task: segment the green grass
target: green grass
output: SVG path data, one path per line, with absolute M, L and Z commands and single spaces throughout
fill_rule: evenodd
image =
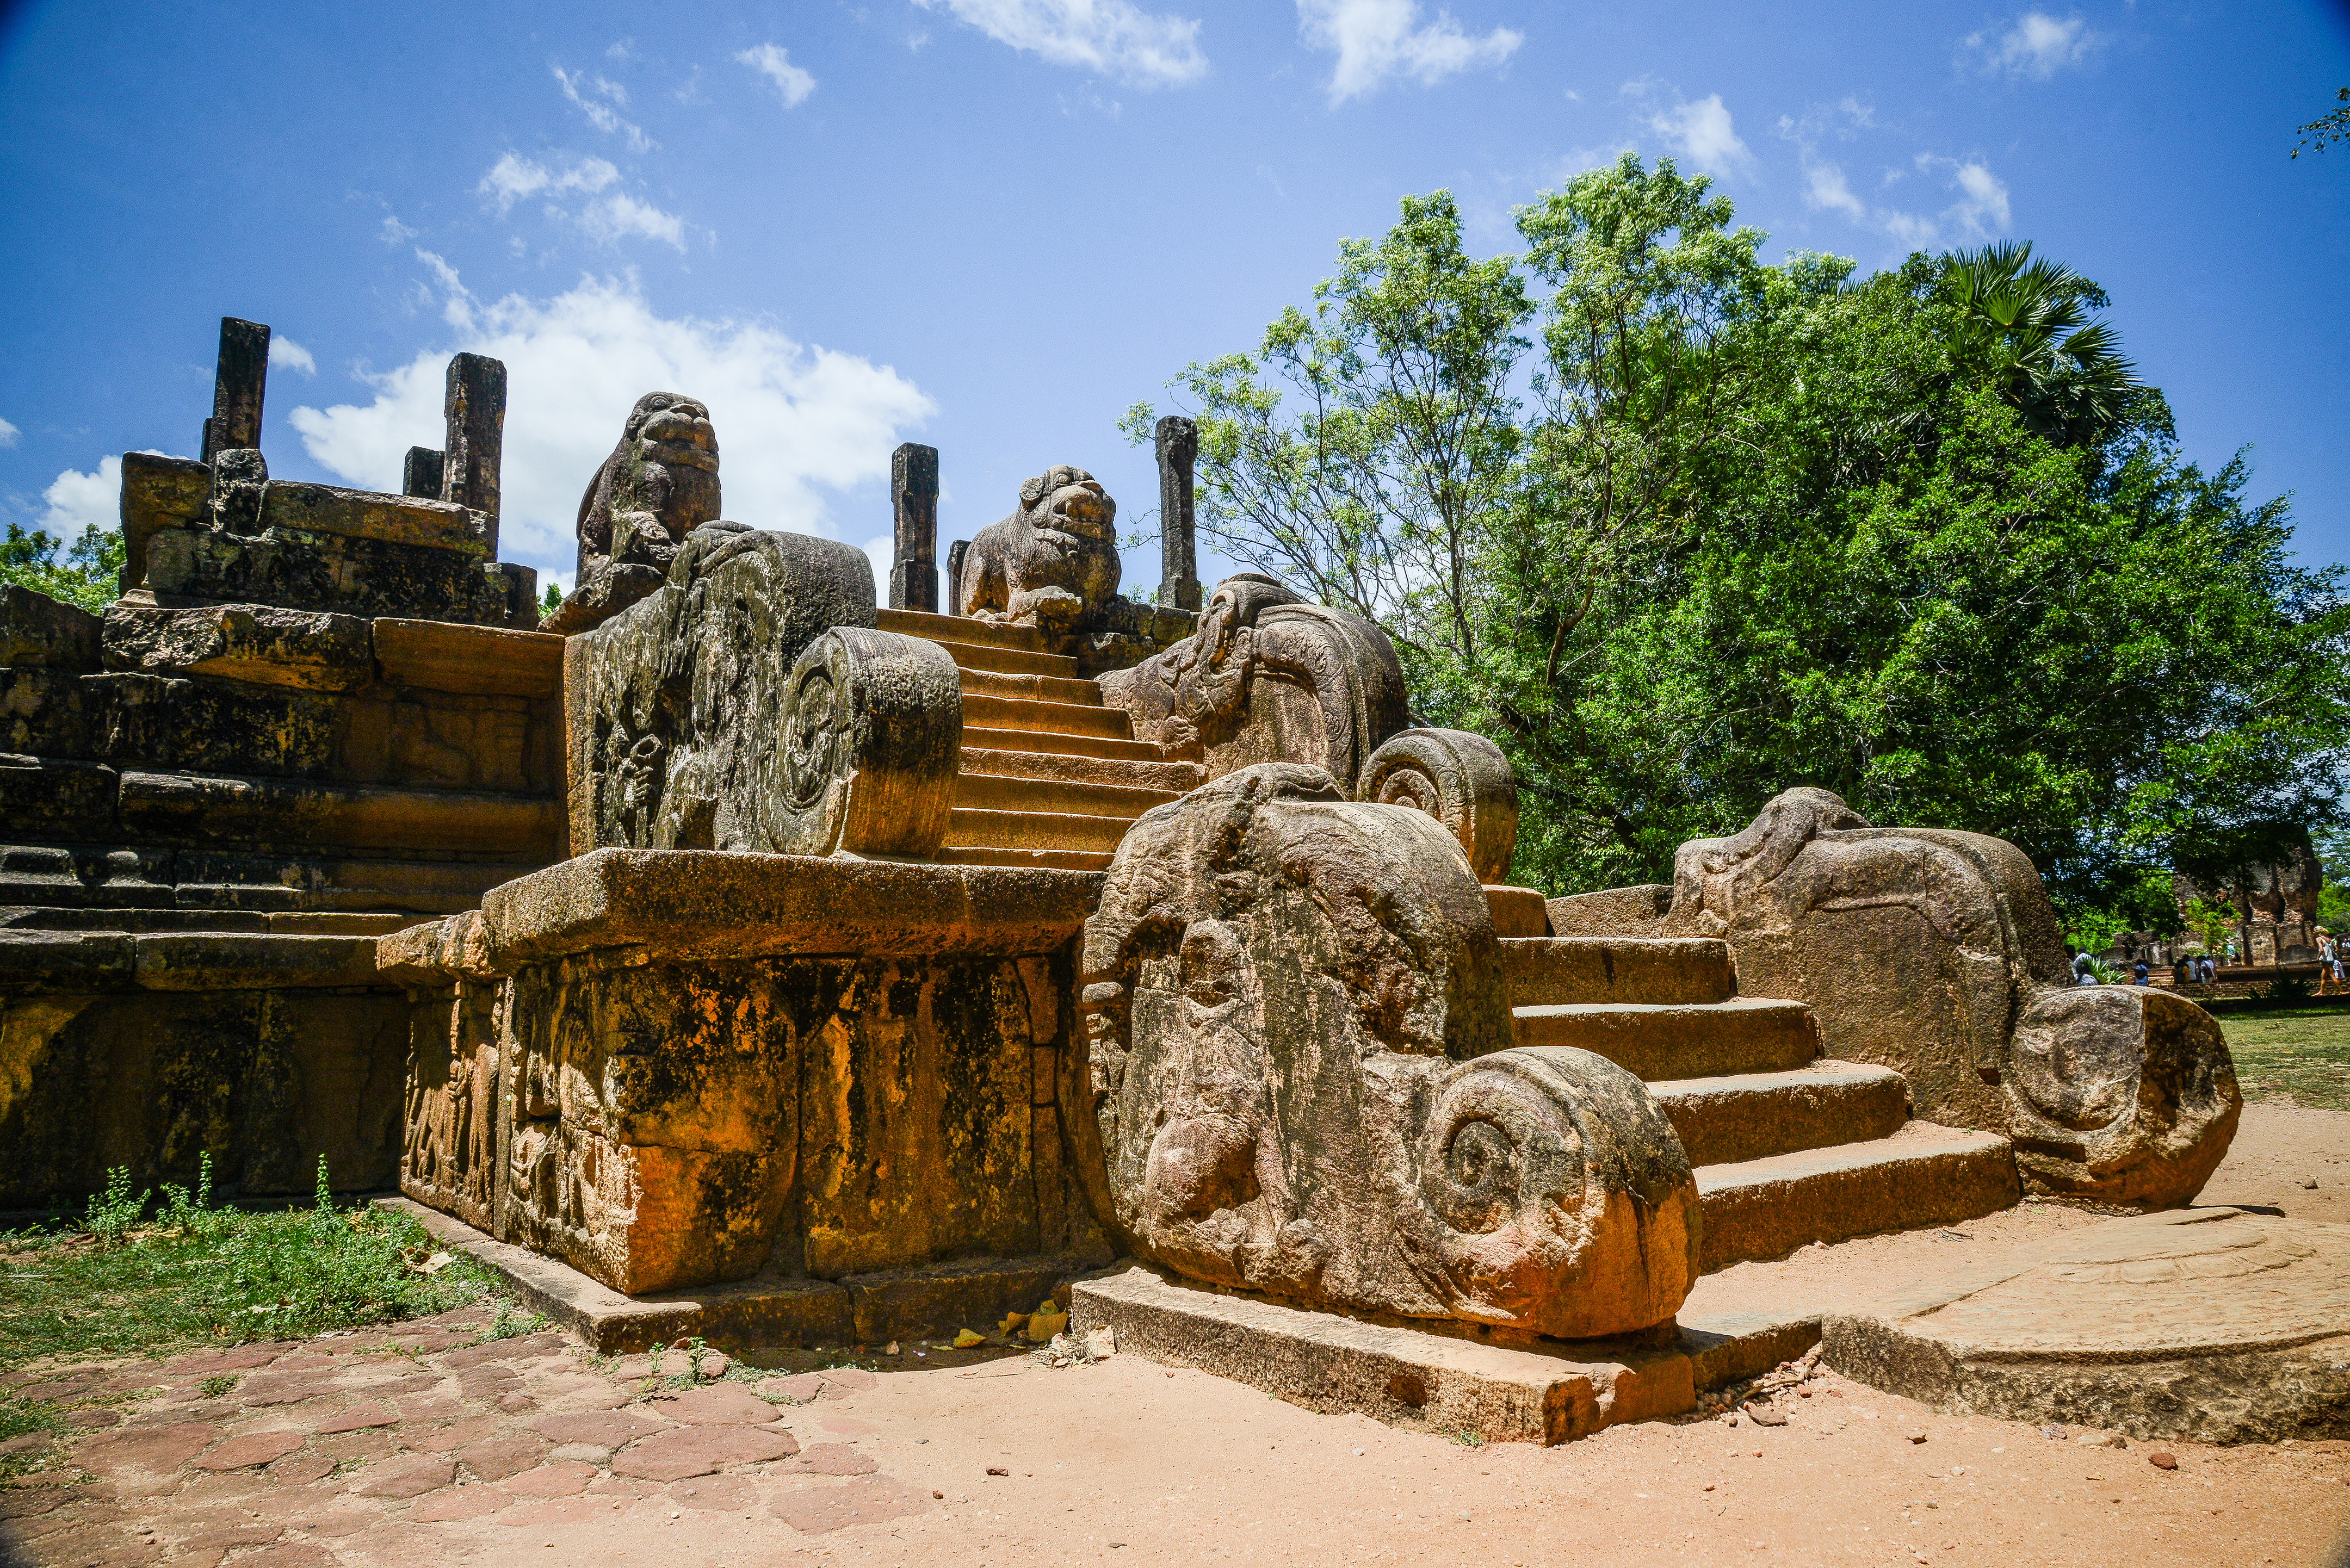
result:
M 203 1179 L 194 1194 L 168 1185 L 160 1209 L 151 1212 L 146 1194 L 132 1195 L 120 1173 L 111 1173 L 108 1191 L 93 1199 L 82 1222 L 0 1234 L 0 1370 L 46 1357 L 81 1358 L 156 1353 L 196 1344 L 225 1345 L 251 1340 L 286 1339 L 452 1309 L 489 1297 L 491 1276 L 461 1254 L 424 1273 L 436 1248 L 414 1220 L 367 1209 L 338 1210 L 328 1193 L 322 1160 L 315 1204 L 311 1208 L 263 1214 L 212 1205 Z M 517 1319 L 503 1304 L 493 1332 L 525 1332 L 536 1320 Z M 11 1419 L 25 1418 L 0 1407 L 0 1438 Z
M 2350 1111 L 2350 1010 L 2289 1010 L 2221 1015 L 2218 1019 L 2234 1061 L 2240 1085 L 2247 1100 L 2289 1100 L 2309 1107 Z

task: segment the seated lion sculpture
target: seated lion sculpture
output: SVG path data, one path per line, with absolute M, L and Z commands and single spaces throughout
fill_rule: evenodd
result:
M 979 531 L 963 560 L 955 613 L 982 620 L 1034 627 L 1053 639 L 1076 631 L 1117 597 L 1122 569 L 1114 528 L 1116 504 L 1088 472 L 1064 463 L 1023 483 L 1015 512 Z
M 687 534 L 721 514 L 719 456 L 714 430 L 704 404 L 674 392 L 653 392 L 637 400 L 619 440 L 587 487 L 577 514 L 577 573 L 573 592 L 540 626 L 541 630 L 573 635 L 590 629 L 650 594 L 664 580 Z

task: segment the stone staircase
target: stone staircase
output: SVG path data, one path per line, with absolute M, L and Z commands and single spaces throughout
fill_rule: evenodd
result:
M 1575 1045 L 1609 1058 L 1643 1079 L 1674 1126 L 1694 1168 L 1705 1215 L 1702 1267 L 1708 1273 L 1741 1261 L 1777 1257 L 1801 1246 L 1879 1231 L 1954 1223 L 2012 1206 L 2020 1190 L 2007 1140 L 1911 1119 L 1906 1079 L 1889 1068 L 1820 1057 L 1818 1025 L 1800 1002 L 1739 998 L 1729 945 L 1714 940 L 1518 937 L 1501 940 L 1520 1045 Z
M 1729 946 L 1718 940 L 1505 936 L 1501 940 L 1520 1045 L 1575 1045 L 1607 1057 L 1644 1079 L 1672 1122 L 1694 1167 L 1705 1212 L 1704 1270 L 1779 1255 L 1813 1241 L 1960 1221 L 2012 1205 L 2019 1191 L 2006 1140 L 1911 1119 L 1907 1082 L 1890 1068 L 1821 1058 L 1818 1026 L 1802 1003 L 1739 997 Z M 922 612 L 882 609 L 878 628 L 937 642 L 961 671 L 964 725 L 954 804 L 941 862 L 1101 870 L 1136 818 L 1205 782 L 1201 760 L 1132 738 L 1124 711 L 1104 706 L 1097 682 L 1078 676 L 1076 659 L 1044 651 L 1034 630 Z M 1497 931 L 1544 929 L 1541 896 L 1528 889 L 1492 888 Z
M 1044 652 L 1035 630 L 923 612 L 882 609 L 878 628 L 933 640 L 951 656 L 961 674 L 964 726 L 955 797 L 941 862 L 1076 869 L 1104 869 L 1129 826 L 1150 807 L 1177 799 L 1206 780 L 1197 754 L 1180 755 L 1131 737 L 1126 712 L 1104 706 L 1097 682 L 1079 677 L 1075 658 Z

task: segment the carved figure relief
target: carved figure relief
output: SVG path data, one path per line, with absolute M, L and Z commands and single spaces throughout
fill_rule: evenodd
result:
M 1699 1217 L 1695 1187 L 1678 1139 L 1639 1081 L 1603 1058 L 1574 1049 L 1516 1049 L 1485 896 L 1444 825 L 1419 810 L 1355 802 L 1320 768 L 1266 763 L 1237 770 L 1143 817 L 1120 846 L 1084 945 L 1089 1086 L 1106 1189 L 1097 1199 L 1141 1254 L 1186 1275 L 1328 1306 L 1482 1323 L 1569 1338 L 1642 1329 L 1672 1315 L 1695 1276 Z
M 689 535 L 663 587 L 576 642 L 567 682 L 573 853 L 604 846 L 925 857 L 944 838 L 962 722 L 960 679 L 951 658 L 935 642 L 876 630 L 870 565 L 861 549 L 834 542 L 712 522 Z
M 1873 827 L 1827 790 L 1795 789 L 1778 795 L 1738 835 L 1680 846 L 1669 909 L 1656 935 L 1723 937 L 1734 946 L 1742 992 L 1804 1001 L 1819 1016 L 1828 1055 L 1895 1066 L 1908 1077 L 1919 1116 L 2010 1136 L 2026 1183 L 2041 1191 L 2123 1206 L 2158 1208 L 2191 1199 L 2227 1150 L 2241 1105 L 2224 1040 L 2211 1017 L 2182 997 L 2142 988 L 2074 987 L 2053 909 L 2029 858 L 2004 839 L 1949 830 Z
M 1114 528 L 1116 504 L 1087 471 L 1064 463 L 1022 483 L 1017 507 L 1010 515 L 981 530 L 964 555 L 955 613 L 986 621 L 1031 626 L 1055 639 L 1076 632 L 1116 599 L 1122 569 Z

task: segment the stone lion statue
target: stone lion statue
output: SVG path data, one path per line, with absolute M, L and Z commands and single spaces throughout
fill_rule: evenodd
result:
M 1031 626 L 1055 638 L 1078 630 L 1094 613 L 1116 598 L 1122 570 L 1113 527 L 1117 505 L 1088 472 L 1064 463 L 1023 483 L 1014 513 L 980 531 L 965 556 L 955 610 L 961 615 L 987 621 Z
M 721 514 L 720 453 L 706 406 L 681 394 L 663 391 L 645 394 L 633 406 L 618 443 L 588 483 L 577 513 L 577 574 L 573 594 L 541 624 L 541 630 L 574 634 L 590 629 L 659 587 L 687 534 Z

